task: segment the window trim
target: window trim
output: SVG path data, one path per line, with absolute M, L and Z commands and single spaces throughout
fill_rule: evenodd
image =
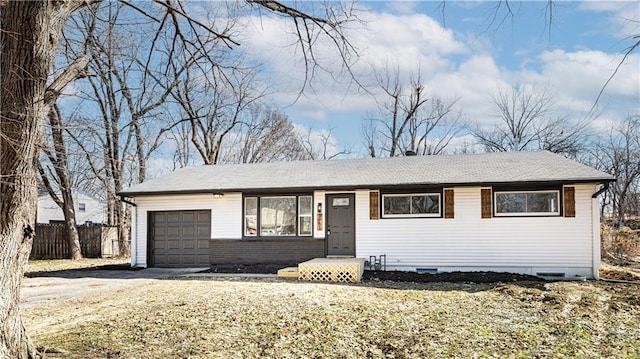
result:
M 252 237 L 250 238 L 258 237 L 259 229 L 258 223 L 259 202 L 259 198 L 256 196 L 247 196 L 243 198 L 242 221 L 243 233 L 243 237 Z M 247 233 L 247 223 L 246 221 L 248 216 L 246 212 L 247 208 L 247 199 L 256 199 L 256 215 L 250 215 L 251 217 L 255 217 L 256 229 L 255 227 L 256 234 L 251 234 Z
M 314 198 L 313 193 L 243 193 L 241 218 L 242 226 L 242 239 L 253 240 L 259 240 L 263 239 L 278 240 L 307 239 L 313 238 L 315 229 L 314 220 L 314 211 L 313 213 Z M 261 202 L 262 198 L 279 198 L 281 197 L 291 197 L 295 198 L 296 208 L 295 219 L 296 229 L 296 233 L 291 235 L 261 235 L 261 229 L 262 213 Z M 256 198 L 257 202 L 256 227 L 256 235 L 248 235 L 246 232 L 246 198 Z M 300 215 L 300 197 L 310 197 L 311 201 L 311 215 Z M 300 217 L 311 217 L 311 234 L 300 234 Z
M 442 218 L 442 192 L 423 192 L 425 193 L 418 192 L 412 193 L 382 193 L 380 202 L 381 210 L 381 218 Z M 437 196 L 438 200 L 438 213 L 408 214 L 387 214 L 385 211 L 384 205 L 386 197 L 412 197 L 414 196 Z
M 561 196 L 562 190 L 558 189 L 534 189 L 530 190 L 493 190 L 493 194 L 492 198 L 493 204 L 493 217 L 561 217 L 563 205 Z M 500 194 L 540 194 L 543 193 L 555 193 L 556 197 L 556 211 L 552 212 L 514 212 L 502 213 L 498 212 L 497 207 L 498 202 L 496 197 Z
M 304 237 L 313 236 L 314 229 L 313 226 L 313 195 L 298 195 L 297 198 L 297 235 Z M 306 197 L 309 197 L 310 202 L 311 206 L 308 214 L 302 214 L 300 209 L 301 205 L 301 200 Z M 309 218 L 310 224 L 311 226 L 309 234 L 301 234 L 302 224 L 302 218 Z

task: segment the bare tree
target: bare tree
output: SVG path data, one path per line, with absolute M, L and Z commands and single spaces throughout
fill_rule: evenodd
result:
M 73 196 L 73 190 L 71 176 L 68 165 L 68 152 L 66 144 L 64 123 L 61 112 L 58 106 L 54 104 L 51 108 L 48 115 L 49 122 L 48 135 L 49 139 L 48 144 L 42 143 L 42 150 L 46 159 L 38 162 L 38 171 L 43 184 L 48 193 L 52 199 L 61 209 L 63 213 L 67 234 L 67 240 L 69 244 L 69 258 L 73 260 L 81 259 L 82 257 L 78 231 L 76 227 L 76 217 Z
M 186 68 L 184 78 L 171 94 L 182 110 L 183 119 L 171 126 L 171 128 L 186 121 L 190 127 L 191 142 L 205 164 L 210 165 L 217 164 L 224 149 L 224 144 L 228 137 L 239 126 L 246 111 L 262 96 L 262 92 L 255 87 L 256 79 L 254 69 L 242 67 L 238 62 L 229 67 L 224 69 L 216 67 L 217 60 L 207 56 L 205 66 L 196 60 L 193 66 Z M 202 72 L 202 68 L 212 70 Z
M 457 100 L 446 101 L 434 96 L 429 96 L 419 73 L 410 79 L 408 85 L 402 82 L 398 69 L 393 70 L 387 65 L 384 70 L 375 72 L 376 81 L 383 94 L 382 98 L 378 98 L 378 113 L 363 122 L 362 132 L 370 157 L 383 156 L 391 157 L 403 155 L 408 151 L 424 155 L 442 153 L 459 129 L 459 115 L 453 112 Z
M 45 0 L 41 1 L 0 1 L 0 42 L 2 58 L 0 62 L 0 166 L 0 190 L 2 201 L 0 208 L 0 270 L 3 274 L 0 278 L 0 351 L 0 357 L 21 358 L 34 358 L 37 353 L 27 335 L 20 316 L 19 295 L 21 281 L 31 248 L 34 233 L 37 198 L 36 163 L 38 159 L 43 123 L 53 101 L 66 85 L 76 78 L 86 61 L 81 57 L 47 87 L 47 80 L 59 41 L 60 34 L 65 22 L 75 11 L 92 4 L 92 0 Z M 327 18 L 303 12 L 274 1 L 252 1 L 257 5 L 291 19 L 300 26 L 299 41 L 307 64 L 313 64 L 316 59 L 311 51 L 318 35 L 332 39 L 342 58 L 347 59 L 351 48 L 342 32 L 343 17 L 350 14 L 343 12 L 337 12 L 327 8 Z M 189 26 L 210 28 L 183 10 L 182 4 L 167 0 L 153 3 L 164 8 L 169 16 L 183 18 Z M 160 27 L 169 26 L 169 22 L 147 16 L 156 20 Z M 234 43 L 232 38 L 220 36 L 230 44 Z M 126 2 L 131 8 L 138 8 L 135 4 Z
M 21 280 L 30 252 L 34 234 L 37 199 L 36 165 L 42 133 L 42 123 L 53 101 L 69 82 L 76 78 L 81 67 L 79 62 L 75 62 L 47 87 L 47 80 L 58 43 L 58 36 L 67 17 L 82 6 L 86 5 L 88 1 L 57 1 L 25 2 L 0 2 L 0 42 L 2 58 L 0 62 L 0 182 L 1 203 L 0 214 L 0 270 L 3 274 L 0 278 L 0 334 L 0 358 L 35 358 L 36 351 L 28 337 L 21 320 L 19 306 L 19 295 Z
M 330 160 L 342 156 L 349 155 L 352 151 L 350 147 L 344 147 L 339 150 L 337 141 L 333 135 L 333 127 L 328 130 L 314 131 L 310 128 L 304 133 L 299 134 L 303 151 L 308 158 L 314 160 Z
M 182 168 L 192 164 L 192 160 L 195 155 L 191 145 L 190 146 L 191 132 L 191 128 L 189 123 L 177 120 L 176 119 L 175 125 L 171 127 L 170 132 L 166 137 L 173 142 L 175 146 L 172 156 L 173 162 L 173 166 L 172 171 L 178 168 Z
M 297 160 L 309 159 L 303 148 L 301 140 L 287 116 L 278 111 L 261 106 L 253 106 L 248 118 L 243 123 L 239 133 L 235 133 L 235 142 L 228 147 L 229 151 L 224 157 L 224 163 L 250 163 Z
M 564 115 L 560 115 L 556 109 L 553 94 L 548 88 L 542 89 L 529 86 L 522 86 L 517 89 L 498 90 L 491 100 L 496 109 L 498 120 L 496 124 L 489 129 L 478 126 L 471 131 L 478 141 L 488 152 L 502 152 L 536 150 L 546 150 L 575 157 L 584 147 L 589 120 L 575 121 Z
M 617 126 L 613 128 L 607 136 L 603 138 L 593 147 L 592 156 L 595 160 L 594 166 L 614 176 L 617 180 L 610 186 L 608 198 L 611 202 L 614 219 L 618 226 L 624 225 L 626 216 L 637 204 L 633 203 L 640 188 L 640 115 L 629 115 Z

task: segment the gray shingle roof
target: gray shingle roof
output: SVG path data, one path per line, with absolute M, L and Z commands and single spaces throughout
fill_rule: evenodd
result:
M 531 182 L 602 182 L 614 180 L 612 176 L 558 155 L 545 151 L 533 152 L 488 153 L 478 154 L 426 156 L 332 160 L 328 161 L 305 161 L 187 167 L 131 187 L 120 192 L 121 195 L 131 196 L 147 194 L 215 192 L 257 190 L 288 190 L 370 188 L 390 186 L 434 185 L 474 185 Z

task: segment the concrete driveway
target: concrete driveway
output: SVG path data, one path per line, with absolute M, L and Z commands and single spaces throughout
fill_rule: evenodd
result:
M 150 268 L 139 270 L 71 270 L 47 273 L 23 278 L 21 292 L 21 304 L 22 308 L 48 303 L 53 303 L 117 290 L 158 280 L 187 275 L 205 270 L 206 268 Z

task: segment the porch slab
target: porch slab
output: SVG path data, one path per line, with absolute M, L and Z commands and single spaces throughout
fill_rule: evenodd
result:
M 365 262 L 365 258 L 318 258 L 298 264 L 298 276 L 299 280 L 318 281 L 343 282 L 350 282 L 354 283 L 360 281 L 364 272 Z
M 286 267 L 288 268 L 279 269 L 277 272 L 277 277 L 280 278 L 296 278 L 296 280 L 299 276 L 299 272 L 298 267 Z

